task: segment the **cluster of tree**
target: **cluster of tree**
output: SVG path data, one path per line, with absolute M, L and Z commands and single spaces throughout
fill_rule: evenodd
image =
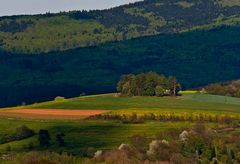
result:
M 28 27 L 30 27 L 28 26 L 33 24 L 34 23 L 30 20 L 25 20 L 18 22 L 15 20 L 11 20 L 7 21 L 4 21 L 0 22 L 0 31 L 5 32 L 10 32 L 14 33 L 18 32 L 22 32 Z
M 239 14 L 239 6 L 235 6 L 235 10 L 229 7 L 224 6 L 224 11 L 222 5 L 220 5 L 213 0 L 202 0 L 199 2 L 193 1 L 189 7 L 185 7 L 178 5 L 178 1 L 174 1 L 162 0 L 160 4 L 157 0 L 147 0 L 128 5 L 125 5 L 118 7 L 105 10 L 93 10 L 88 12 L 86 11 L 75 11 L 71 16 L 76 19 L 93 19 L 93 18 L 98 20 L 107 27 L 117 27 L 120 29 L 126 29 L 133 24 L 137 26 L 141 26 L 146 28 L 138 31 L 139 33 L 144 32 L 150 24 L 150 20 L 146 19 L 146 17 L 135 14 L 136 15 L 132 15 L 125 12 L 126 9 L 132 9 L 136 8 L 144 11 L 149 14 L 153 14 L 158 17 L 164 18 L 168 22 L 166 26 L 160 27 L 154 30 L 161 33 L 181 31 L 183 29 L 191 29 L 192 27 L 211 23 L 215 21 L 221 14 L 225 16 L 229 16 L 235 14 Z M 201 14 L 205 12 L 207 14 Z
M 133 25 L 131 24 L 142 26 L 148 26 L 149 22 L 148 19 L 145 18 L 137 15 L 131 15 L 124 12 L 125 8 L 119 7 L 121 8 L 114 8 L 107 10 L 99 11 L 95 11 L 94 15 L 100 15 L 99 20 L 99 21 L 107 27 L 117 27 L 121 29 L 128 29 L 128 26 Z M 118 32 L 122 32 L 124 31 L 120 31 Z M 138 32 L 143 32 L 141 31 L 140 31 Z
M 240 97 L 240 80 L 235 80 L 237 81 L 233 81 L 228 83 L 220 83 L 208 85 L 205 89 L 208 93 L 218 95 L 229 96 L 236 97 Z
M 50 147 L 51 143 L 50 140 L 51 142 L 51 137 L 48 130 L 41 129 L 38 134 L 39 136 L 38 138 L 40 147 L 45 148 L 46 148 Z M 64 140 L 65 134 L 63 133 L 59 133 L 57 134 L 56 135 L 56 140 L 58 144 L 59 147 L 61 147 L 65 146 L 65 142 Z
M 74 11 L 68 14 L 70 14 L 70 18 L 71 17 L 78 20 L 79 19 L 95 19 L 95 17 L 92 13 L 92 11 L 88 12 L 90 11 L 83 10 L 81 11 Z
M 160 75 L 154 72 L 149 72 L 145 74 L 144 73 L 136 75 L 133 74 L 123 75 L 117 85 L 117 91 L 121 93 L 121 95 L 126 96 L 158 96 L 160 97 L 165 95 L 176 96 L 177 96 L 179 91 L 180 91 L 180 84 L 175 77 L 169 76 L 171 77 L 166 77 L 162 75 Z
M 35 135 L 35 132 L 31 129 L 24 125 L 23 126 L 16 128 L 16 132 L 13 134 L 4 136 L 4 137 L 0 139 L 0 142 L 1 144 L 10 142 L 24 139 L 31 137 Z

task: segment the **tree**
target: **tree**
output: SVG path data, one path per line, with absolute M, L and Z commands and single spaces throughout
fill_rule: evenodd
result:
M 42 128 L 39 132 L 39 138 L 38 138 L 40 145 L 40 147 L 49 147 L 50 146 L 50 142 L 51 138 L 49 134 L 48 130 L 42 130 Z
M 171 94 L 171 96 L 177 96 L 178 92 L 179 92 L 181 87 L 176 78 L 177 77 L 170 76 L 168 79 L 168 84 Z
M 136 76 L 132 74 L 127 74 L 129 75 L 123 75 L 117 85 L 117 91 L 122 93 L 124 95 L 128 96 L 132 96 L 133 94 L 131 92 L 131 83 L 132 79 Z
M 165 92 L 164 88 L 163 87 L 158 85 L 155 90 L 155 93 L 157 97 L 161 97 L 164 96 Z

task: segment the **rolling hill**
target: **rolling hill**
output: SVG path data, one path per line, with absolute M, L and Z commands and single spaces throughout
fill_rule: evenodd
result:
M 197 92 L 181 91 L 181 96 L 177 97 L 150 97 L 146 96 L 126 97 L 119 97 L 114 94 L 103 94 L 97 95 L 83 96 L 75 98 L 60 100 L 55 100 L 47 102 L 38 103 L 31 105 L 17 107 L 16 109 L 49 109 L 80 110 L 84 110 L 88 109 L 95 110 L 109 110 L 110 114 L 126 114 L 130 115 L 135 111 L 138 115 L 151 113 L 158 114 L 168 113 L 181 114 L 189 113 L 197 114 L 202 113 L 206 114 L 221 115 L 234 115 L 240 113 L 240 98 L 237 98 L 225 96 L 221 96 L 206 94 L 202 94 Z
M 51 14 L 49 13 L 41 15 L 2 17 L 0 19 L 0 44 L 2 49 L 12 52 L 19 52 L 31 54 L 54 51 L 60 51 L 79 47 L 83 47 L 95 45 L 109 41 L 116 41 L 159 34 L 174 33 L 182 32 L 197 29 L 207 29 L 223 25 L 234 25 L 239 24 L 240 20 L 240 0 L 185 0 L 146 0 L 141 2 L 100 11 L 99 10 L 87 12 L 88 11 L 75 11 L 67 13 Z
M 99 150 L 105 150 L 117 147 L 122 143 L 129 143 L 129 137 L 136 135 L 147 135 L 148 139 L 158 135 L 162 132 L 171 129 L 175 129 L 188 128 L 194 125 L 195 121 L 181 121 L 177 120 L 169 122 L 167 121 L 151 120 L 138 124 L 124 124 L 116 120 L 104 120 L 100 119 L 96 120 L 86 119 L 69 120 L 63 119 L 39 119 L 38 117 L 34 119 L 24 118 L 24 114 L 19 118 L 1 116 L 0 125 L 0 140 L 7 134 L 14 134 L 15 129 L 21 125 L 25 125 L 37 132 L 41 129 L 47 129 L 52 137 L 54 136 L 59 133 L 63 133 L 66 135 L 65 140 L 67 144 L 63 147 L 59 148 L 54 138 L 52 138 L 51 145 L 48 150 L 57 152 L 60 150 L 78 156 L 84 155 L 84 154 L 89 147 Z M 201 94 L 194 92 L 182 92 L 182 96 L 177 98 L 173 97 L 116 97 L 115 94 L 110 94 L 86 96 L 79 97 L 71 99 L 60 100 L 34 104 L 33 105 L 14 108 L 20 110 L 23 108 L 40 109 L 53 109 L 51 110 L 63 109 L 67 111 L 71 109 L 76 110 L 82 110 L 89 109 L 96 110 L 103 109 L 111 111 L 109 115 L 120 114 L 131 115 L 134 111 L 138 116 L 143 114 L 168 115 L 171 113 L 178 114 L 182 116 L 189 114 L 192 116 L 200 114 L 205 118 L 211 115 L 214 119 L 217 116 L 222 116 L 226 117 L 231 116 L 236 116 L 239 120 L 240 104 L 239 98 L 235 98 L 223 96 L 217 96 L 205 94 Z M 33 150 L 39 150 L 37 134 L 29 138 L 17 141 L 9 142 L 4 144 L 0 144 L 0 151 L 5 154 L 7 150 L 6 147 L 10 146 L 12 150 L 18 153 L 25 151 L 29 151 L 25 145 L 32 143 L 33 147 Z M 208 127 L 216 127 L 227 126 L 223 123 L 217 123 L 212 120 L 214 122 L 205 122 Z M 221 135 L 229 134 L 229 132 L 221 133 Z M 239 128 L 237 128 L 235 132 L 239 133 Z

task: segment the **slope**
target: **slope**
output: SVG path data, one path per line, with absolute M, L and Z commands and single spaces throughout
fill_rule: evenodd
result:
M 49 13 L 41 15 L 4 17 L 0 18 L 0 45 L 5 50 L 13 52 L 19 52 L 31 54 L 54 51 L 60 51 L 73 48 L 90 46 L 95 45 L 109 41 L 116 41 L 129 39 L 139 37 L 167 33 L 173 33 L 187 31 L 195 29 L 211 28 L 225 24 L 230 25 L 239 24 L 240 4 L 239 0 L 170 0 L 146 0 L 143 1 L 106 10 L 98 11 L 75 11 L 67 13 L 51 14 Z

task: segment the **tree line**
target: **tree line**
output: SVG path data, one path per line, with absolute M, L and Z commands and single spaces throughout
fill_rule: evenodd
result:
M 210 114 L 194 113 L 196 114 L 188 113 L 177 114 L 173 113 L 163 113 L 159 114 L 151 113 L 147 113 L 142 115 L 138 115 L 138 114 L 133 112 L 132 114 L 107 114 L 97 115 L 89 117 L 90 120 L 116 120 L 124 124 L 140 124 L 144 123 L 148 121 L 169 122 L 193 122 L 212 123 L 216 123 L 221 124 L 230 125 L 233 127 L 238 127 L 239 121 L 240 121 L 240 117 L 236 115 L 237 116 L 221 115 L 214 115 Z
M 160 75 L 155 72 L 149 72 L 147 73 L 143 73 L 135 75 L 133 74 L 123 75 L 117 85 L 117 91 L 121 93 L 121 95 L 126 96 L 156 96 L 161 97 L 166 95 L 171 96 L 177 96 L 179 91 L 180 91 L 181 86 L 179 82 L 177 81 L 176 77 L 171 76 L 169 77 L 165 77 L 164 75 Z
M 1 21 L 0 24 L 0 32 L 9 32 L 13 33 L 20 32 L 24 32 L 30 25 L 34 24 L 34 22 L 30 20 L 25 20 L 27 21 L 21 20 L 23 21 L 12 20 L 8 20 L 10 21 L 3 20 L 5 21 Z
M 218 83 L 209 85 L 206 87 L 205 88 L 208 93 L 212 94 L 225 96 L 240 97 L 240 80 L 235 80 L 237 81 L 234 81 L 226 83 Z

